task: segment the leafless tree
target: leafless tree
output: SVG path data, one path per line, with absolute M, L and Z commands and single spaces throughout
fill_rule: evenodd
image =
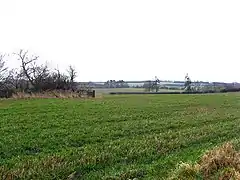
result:
M 8 74 L 8 68 L 6 66 L 5 61 L 4 59 L 5 55 L 0 54 L 0 89 L 6 89 L 6 81 Z
M 70 82 L 69 81 L 70 85 L 70 89 L 73 90 L 74 90 L 74 86 L 76 77 L 77 77 L 77 73 L 76 69 L 72 66 L 70 65 L 68 69 L 67 70 Z
M 70 65 L 67 71 L 68 71 L 69 77 L 71 82 L 74 82 L 75 78 L 77 77 L 77 73 L 76 69 L 72 66 Z
M 26 81 L 24 81 L 23 76 L 23 75 L 19 69 L 13 69 L 11 70 L 10 70 L 7 78 L 6 81 L 9 86 L 16 90 L 23 90 L 24 88 L 24 84 L 26 84 Z
M 185 88 L 183 88 L 187 91 L 191 91 L 191 85 L 192 83 L 190 78 L 188 74 L 185 76 L 185 85 L 184 83 Z
M 55 71 L 51 73 L 51 80 L 50 80 L 52 83 L 52 87 L 55 89 L 62 89 L 62 90 L 70 88 L 69 87 L 69 82 L 68 78 L 69 80 L 68 76 L 61 72 L 60 71 L 59 69 L 55 69 Z
M 44 80 L 49 76 L 49 70 L 47 65 L 38 65 L 37 62 L 39 58 L 39 56 L 29 56 L 28 51 L 20 50 L 19 53 L 15 53 L 20 61 L 21 63 L 21 67 L 22 73 L 26 79 L 28 81 L 29 81 L 32 86 L 35 90 L 40 90 Z
M 4 81 L 4 80 L 6 77 L 7 76 L 7 72 L 8 68 L 6 66 L 4 58 L 5 56 L 1 54 L 0 55 L 0 82 Z

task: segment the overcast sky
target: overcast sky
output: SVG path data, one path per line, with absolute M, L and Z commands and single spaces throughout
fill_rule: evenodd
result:
M 47 61 L 52 65 L 57 66 L 61 69 L 65 69 L 70 64 L 75 66 L 79 74 L 79 81 L 104 81 L 109 79 L 138 80 L 152 79 L 157 75 L 159 79 L 172 80 L 183 80 L 187 72 L 193 80 L 222 81 L 229 82 L 240 81 L 240 0 L 234 0 L 197 0 L 144 0 L 62 0 L 0 0 L 0 53 L 11 53 L 23 49 L 39 55 L 42 62 Z M 15 61 L 11 58 L 11 66 L 17 65 Z

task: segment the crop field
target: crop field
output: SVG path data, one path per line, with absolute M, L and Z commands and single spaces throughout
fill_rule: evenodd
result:
M 101 98 L 85 100 L 73 99 L 45 99 L 11 100 L 0 100 L 0 179 L 83 179 L 166 179 L 179 162 L 197 161 L 204 152 L 227 141 L 238 141 L 240 129 L 240 94 L 236 93 L 227 94 L 193 95 L 154 95 L 108 96 Z

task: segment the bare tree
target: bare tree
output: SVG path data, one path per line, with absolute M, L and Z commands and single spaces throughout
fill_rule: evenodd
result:
M 37 55 L 36 57 L 29 58 L 28 55 L 28 51 L 26 51 L 20 50 L 19 53 L 14 53 L 18 56 L 18 60 L 20 60 L 21 64 L 22 72 L 23 74 L 32 85 L 34 86 L 35 84 L 34 80 L 32 76 L 33 71 L 32 68 L 32 64 L 38 59 Z
M 20 50 L 19 53 L 16 53 L 14 54 L 18 56 L 18 60 L 20 60 L 22 73 L 26 79 L 26 80 L 30 82 L 31 86 L 36 90 L 38 91 L 41 90 L 41 86 L 43 85 L 43 81 L 47 79 L 49 75 L 49 70 L 47 65 L 38 65 L 37 62 L 39 58 L 39 56 L 33 56 L 29 57 L 28 52 L 29 51 Z
M 4 59 L 5 55 L 0 54 L 0 89 L 2 90 L 7 88 L 6 84 L 6 80 L 8 75 L 8 68 L 6 66 L 5 61 Z
M 158 92 L 160 88 L 160 80 L 156 77 L 158 76 L 155 76 L 155 80 L 151 81 L 151 80 L 145 82 L 143 86 L 145 89 L 145 91 L 150 92 L 154 92 L 152 91 Z
M 76 69 L 72 66 L 70 65 L 67 70 L 69 77 L 70 83 L 69 81 L 70 85 L 70 89 L 73 90 L 74 90 L 74 86 L 76 77 L 77 77 L 77 73 Z
M 160 87 L 159 88 L 160 81 L 157 77 L 156 75 L 155 78 L 155 79 L 153 83 L 153 89 L 155 89 L 155 92 L 158 92 Z
M 69 88 L 69 77 L 63 73 L 62 72 L 61 73 L 59 69 L 55 69 L 55 71 L 51 73 L 51 80 L 50 80 L 52 83 L 52 87 L 55 87 L 53 88 L 51 89 L 60 89 L 65 90 Z
M 9 88 L 13 89 L 17 89 L 19 88 L 19 84 L 20 76 L 16 69 L 13 69 L 9 71 L 8 74 L 8 75 L 5 80 L 5 84 L 7 84 Z
M 190 77 L 189 78 L 188 73 L 185 77 L 185 85 L 184 83 L 185 89 L 184 87 L 185 91 L 191 91 L 191 85 L 192 83 Z
M 71 82 L 74 82 L 75 78 L 77 77 L 77 73 L 76 69 L 72 66 L 70 65 L 67 71 L 68 71 L 69 77 Z
M 9 72 L 7 67 L 6 66 L 5 62 L 6 62 L 4 58 L 6 56 L 4 55 L 0 55 L 0 98 L 7 98 L 11 97 L 13 93 L 13 89 L 11 85 L 11 84 L 8 83 L 9 76 Z
M 4 59 L 5 55 L 0 55 L 0 82 L 4 81 L 4 79 L 5 79 L 7 75 L 7 71 L 8 69 L 5 64 L 5 60 Z

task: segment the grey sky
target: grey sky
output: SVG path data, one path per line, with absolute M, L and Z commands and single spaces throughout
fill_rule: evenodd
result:
M 191 0 L 173 0 L 169 1 L 152 0 L 148 1 L 136 0 L 88 0 L 84 1 L 73 0 L 0 0 L 0 20 L 1 24 L 0 33 L 0 52 L 14 52 L 22 48 L 39 55 L 42 61 L 47 61 L 61 69 L 65 69 L 69 63 L 74 65 L 79 73 L 79 81 L 104 81 L 109 79 L 138 80 L 152 79 L 157 75 L 160 79 L 177 80 L 183 80 L 186 73 L 189 73 L 190 77 L 195 80 L 222 81 L 231 82 L 240 80 L 239 70 L 240 52 L 240 0 L 225 1 L 219 0 L 203 0 L 199 1 Z M 8 63 L 16 66 L 16 61 L 12 60 Z

